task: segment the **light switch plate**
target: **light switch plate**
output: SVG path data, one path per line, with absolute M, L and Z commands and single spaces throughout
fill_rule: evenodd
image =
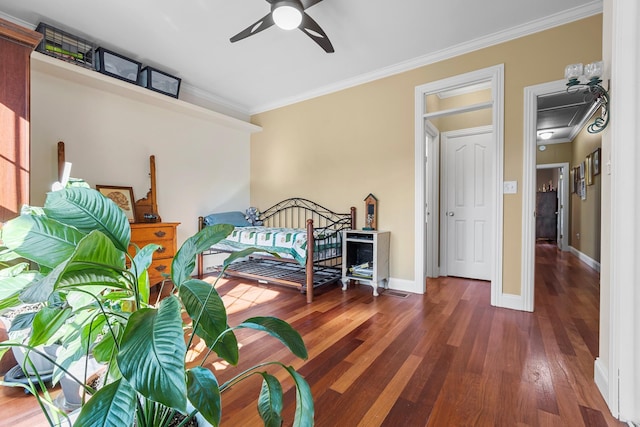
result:
M 504 181 L 503 186 L 503 193 L 506 194 L 516 194 L 517 192 L 517 181 Z

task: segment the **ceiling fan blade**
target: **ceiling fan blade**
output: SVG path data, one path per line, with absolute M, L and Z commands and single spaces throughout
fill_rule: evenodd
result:
M 321 47 L 328 53 L 333 53 L 334 49 L 327 35 L 317 23 L 307 14 L 303 12 L 303 17 L 299 29 L 309 36 L 311 38 Z
M 271 12 L 264 17 L 259 20 L 244 30 L 229 39 L 232 43 L 243 39 L 250 36 L 258 33 L 274 25 L 273 18 Z
M 323 0 L 301 0 L 301 4 L 302 2 L 303 9 L 306 9 L 322 1 Z

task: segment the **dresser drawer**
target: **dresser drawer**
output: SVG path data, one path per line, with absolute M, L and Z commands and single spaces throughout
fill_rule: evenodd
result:
M 151 265 L 148 270 L 150 284 L 153 285 L 162 281 L 163 279 L 162 273 L 170 274 L 171 268 L 171 264 L 177 250 L 176 244 L 177 238 L 176 233 L 176 229 L 179 223 L 133 223 L 131 226 L 131 244 L 128 251 L 132 257 L 136 253 L 134 244 L 141 248 L 149 244 L 157 244 L 161 247 L 154 252 Z
M 150 244 L 157 244 L 161 246 L 154 253 L 152 258 L 155 260 L 160 259 L 173 258 L 176 252 L 174 242 L 171 240 L 158 240 L 156 241 L 132 241 L 128 249 L 128 253 L 133 257 L 136 253 L 136 250 L 133 244 L 137 245 L 141 249 Z
M 174 258 L 166 258 L 162 259 L 154 260 L 148 270 L 149 279 L 149 283 L 153 285 L 154 284 L 161 282 L 164 278 L 161 273 L 170 274 L 171 270 L 171 264 Z
M 156 242 L 160 240 L 168 240 L 173 241 L 175 237 L 175 226 L 168 225 L 161 223 L 156 224 L 151 224 L 151 227 L 147 224 L 142 224 L 144 227 L 132 224 L 131 233 L 131 242 Z

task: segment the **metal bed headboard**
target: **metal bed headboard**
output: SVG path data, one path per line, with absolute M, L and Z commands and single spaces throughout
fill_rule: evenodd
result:
M 263 221 L 265 226 L 272 227 L 306 228 L 307 220 L 313 220 L 313 225 L 315 229 L 321 228 L 336 231 L 355 228 L 355 207 L 351 207 L 349 213 L 336 213 L 316 203 L 304 198 L 289 198 L 278 203 L 262 212 L 261 213 L 259 219 Z

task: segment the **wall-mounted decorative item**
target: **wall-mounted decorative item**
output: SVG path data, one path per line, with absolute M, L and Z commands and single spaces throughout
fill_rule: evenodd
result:
M 593 172 L 593 161 L 592 154 L 590 154 L 586 157 L 585 162 L 585 177 L 586 185 L 593 185 L 593 180 L 594 175 Z
M 364 200 L 365 204 L 365 221 L 366 225 L 362 230 L 376 230 L 377 226 L 377 199 L 374 195 L 370 193 Z
M 148 66 L 146 66 L 141 70 L 139 82 L 140 85 L 154 91 L 159 92 L 172 97 L 178 98 L 181 80 L 181 79 Z
M 593 172 L 594 176 L 600 174 L 601 168 L 601 148 L 597 148 L 592 154 L 593 166 Z
M 141 63 L 101 47 L 96 50 L 95 66 L 96 70 L 103 74 L 113 77 L 135 84 L 137 84 L 141 67 Z
M 101 185 L 96 185 L 96 188 L 100 193 L 114 201 L 124 212 L 129 222 L 134 223 L 135 221 L 135 207 L 132 187 Z
M 36 31 L 43 34 L 43 39 L 36 49 L 38 52 L 87 68 L 94 69 L 94 52 L 96 45 L 90 41 L 79 37 L 70 33 L 41 22 L 37 26 Z
M 607 126 L 609 122 L 609 93 L 604 87 L 600 85 L 602 76 L 604 71 L 604 65 L 602 61 L 587 64 L 584 68 L 582 63 L 568 65 L 565 69 L 565 77 L 568 81 L 567 84 L 567 92 L 571 92 L 580 90 L 584 91 L 585 98 L 589 98 L 595 100 L 602 109 L 600 117 L 596 117 L 593 123 L 586 128 L 589 133 L 598 133 L 604 130 Z M 588 82 L 581 82 L 580 77 L 587 77 Z

